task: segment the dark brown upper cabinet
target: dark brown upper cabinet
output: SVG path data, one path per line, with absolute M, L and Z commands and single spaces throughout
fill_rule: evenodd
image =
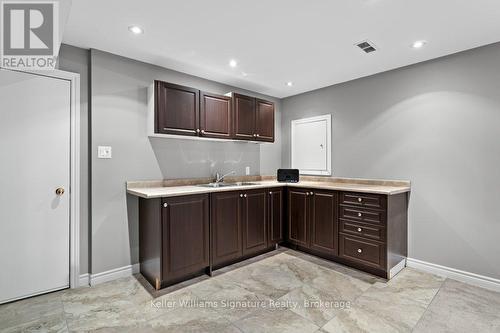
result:
M 263 141 L 274 142 L 274 135 L 275 121 L 274 117 L 275 113 L 274 107 L 274 103 L 268 101 L 257 99 L 256 102 L 256 140 Z
M 275 110 L 274 107 L 274 103 L 256 98 L 235 93 L 233 93 L 234 134 L 234 138 L 246 140 L 259 141 L 274 142 L 274 126 L 275 128 L 274 117 Z
M 222 96 L 205 92 L 201 92 L 200 105 L 200 136 L 204 137 L 223 138 L 231 138 L 232 132 L 231 98 L 226 96 Z
M 188 87 L 173 84 L 160 81 L 155 81 L 155 132 L 163 134 L 171 134 L 195 136 L 199 134 L 199 100 L 200 94 L 199 90 Z
M 224 139 L 233 139 L 253 141 L 274 142 L 275 112 L 274 103 L 264 100 L 236 93 L 232 93 L 230 97 L 200 91 L 193 88 L 155 80 L 154 85 L 154 133 L 152 125 L 148 128 L 151 135 L 158 134 L 165 134 Z M 148 118 L 151 125 L 152 110 Z
M 234 125 L 234 137 L 238 139 L 255 140 L 256 136 L 255 129 L 256 114 L 255 107 L 255 98 L 247 96 L 234 93 L 233 95 Z

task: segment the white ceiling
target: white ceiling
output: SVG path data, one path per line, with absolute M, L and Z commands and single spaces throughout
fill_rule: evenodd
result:
M 74 0 L 62 42 L 81 47 L 98 49 L 277 97 L 284 97 L 438 57 L 487 44 L 500 41 L 500 1 L 495 0 L 237 0 Z M 353 44 L 369 39 L 380 49 L 376 53 L 365 54 Z M 134 36 L 127 28 L 135 23 L 144 29 L 144 35 Z M 421 49 L 412 49 L 412 42 L 423 39 L 429 42 Z M 237 69 L 230 68 L 227 63 L 233 58 L 238 61 Z M 294 81 L 292 88 L 286 85 L 286 81 Z M 249 73 L 245 78 L 241 72 Z

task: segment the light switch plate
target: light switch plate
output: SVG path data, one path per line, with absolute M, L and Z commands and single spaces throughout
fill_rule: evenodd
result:
M 250 175 L 250 168 L 248 165 L 245 169 L 245 173 L 246 175 Z
M 112 157 L 112 147 L 110 146 L 98 146 L 98 158 L 103 159 L 111 159 Z

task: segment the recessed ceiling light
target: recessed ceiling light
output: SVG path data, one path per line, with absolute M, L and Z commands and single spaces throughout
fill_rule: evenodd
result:
M 427 42 L 424 40 L 418 40 L 420 41 L 415 41 L 413 44 L 413 48 L 418 49 L 423 47 Z
M 293 86 L 293 82 L 290 81 L 285 84 L 289 87 Z
M 237 65 L 237 61 L 233 59 L 232 58 L 229 62 L 229 66 L 233 68 L 235 68 Z
M 128 27 L 129 31 L 136 35 L 141 34 L 144 32 L 142 28 L 136 25 L 133 25 Z

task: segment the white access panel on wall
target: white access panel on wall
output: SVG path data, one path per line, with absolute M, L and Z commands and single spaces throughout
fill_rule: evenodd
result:
M 300 174 L 311 175 L 331 175 L 331 115 L 324 115 L 315 117 L 293 120 L 291 123 L 291 167 L 300 170 Z

